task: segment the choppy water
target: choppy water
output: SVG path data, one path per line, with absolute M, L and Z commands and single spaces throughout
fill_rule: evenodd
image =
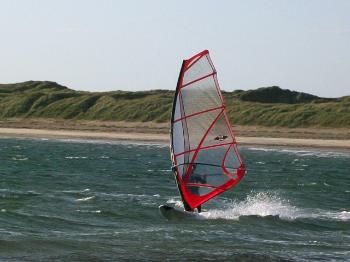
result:
M 243 181 L 232 190 L 205 206 L 209 211 L 202 220 L 190 221 L 166 221 L 158 211 L 158 206 L 167 202 L 179 202 L 170 167 L 168 146 L 135 143 L 95 142 L 62 140 L 0 139 L 0 260 L 11 261 L 107 261 L 134 260 L 218 260 L 255 261 L 350 260 L 350 152 L 333 152 L 309 150 L 242 148 L 242 154 L 249 170 Z

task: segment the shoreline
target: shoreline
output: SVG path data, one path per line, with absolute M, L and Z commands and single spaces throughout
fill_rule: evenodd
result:
M 105 140 L 119 140 L 151 142 L 169 143 L 169 134 L 163 133 L 140 132 L 134 131 L 127 132 L 115 131 L 103 131 L 81 130 L 61 130 L 29 128 L 16 128 L 0 127 L 0 137 L 27 138 L 40 138 L 67 139 L 65 138 L 78 139 Z M 292 147 L 315 148 L 327 149 L 328 148 L 344 150 L 350 150 L 350 139 L 344 139 L 296 138 L 274 137 L 252 136 L 242 136 L 238 135 L 237 140 L 238 144 L 244 146 L 254 146 L 261 147 L 265 146 L 272 147 Z

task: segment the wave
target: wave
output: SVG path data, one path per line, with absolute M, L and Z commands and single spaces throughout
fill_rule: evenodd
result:
M 98 139 L 85 139 L 81 138 L 71 139 L 63 139 L 53 138 L 55 139 L 50 139 L 51 141 L 64 142 L 73 143 L 94 144 L 104 144 L 119 145 L 123 145 L 136 147 L 141 146 L 149 146 L 161 148 L 165 148 L 168 147 L 168 144 L 163 142 L 143 141 L 122 140 L 118 140 Z
M 51 138 L 19 137 L 10 137 L 2 136 L 0 139 L 5 140 L 29 141 L 40 141 L 44 143 L 47 142 L 61 142 L 66 143 L 89 144 L 100 144 L 123 145 L 136 147 L 141 146 L 149 146 L 159 148 L 168 148 L 170 145 L 166 142 L 147 141 L 119 140 L 98 139 L 74 138 Z
M 120 198 L 144 198 L 151 197 L 154 195 L 140 194 L 124 193 L 100 193 L 101 196 L 113 197 Z
M 95 196 L 89 196 L 91 197 L 79 198 L 81 199 L 76 199 L 77 202 L 83 202 L 91 200 L 95 198 Z
M 217 218 L 238 220 L 241 216 L 258 216 L 262 217 L 271 216 L 277 216 L 284 219 L 295 219 L 298 215 L 298 209 L 290 204 L 285 200 L 278 196 L 278 195 L 265 192 L 261 192 L 257 193 L 253 193 L 252 195 L 248 195 L 246 199 L 240 202 L 234 201 L 233 203 L 225 205 L 224 209 L 216 209 L 205 212 L 203 214 L 206 218 L 211 219 L 217 219 Z
M 87 157 L 85 156 L 66 156 L 65 159 L 87 159 Z
M 97 213 L 97 214 L 101 213 L 101 210 L 83 210 L 77 209 L 76 211 L 80 213 Z
M 78 194 L 88 192 L 91 190 L 88 188 L 84 188 L 86 189 L 78 190 L 68 190 L 58 191 L 56 192 L 69 193 L 76 193 Z
M 245 150 L 252 151 L 274 152 L 289 154 L 292 154 L 300 156 L 313 156 L 323 158 L 333 157 L 334 158 L 350 158 L 350 152 L 348 151 L 340 151 L 342 150 L 336 151 L 328 151 L 319 149 L 311 150 L 290 149 L 282 148 L 276 148 L 250 147 L 246 147 Z
M 167 204 L 172 204 L 176 207 L 181 208 L 185 207 L 183 205 L 183 203 L 180 199 L 176 198 L 172 198 L 168 200 L 167 199 Z
M 14 189 L 0 188 L 0 193 L 1 193 L 3 198 L 8 197 L 25 196 L 37 196 L 42 194 L 34 190 L 18 190 Z
M 28 160 L 28 157 L 17 155 L 16 157 L 12 157 L 12 160 L 17 161 L 24 161 Z
M 320 212 L 312 214 L 310 217 L 312 218 L 321 219 L 327 219 L 342 221 L 350 221 L 350 211 L 342 211 L 338 212 L 330 211 L 323 211 L 321 210 Z
M 242 217 L 250 216 L 267 217 L 277 217 L 284 220 L 309 219 L 335 220 L 342 221 L 350 221 L 350 211 L 330 211 L 319 209 L 315 209 L 299 208 L 290 204 L 289 201 L 281 197 L 277 193 L 263 192 L 253 193 L 247 196 L 245 200 L 241 201 L 236 201 L 229 203 L 223 203 L 223 209 L 214 209 L 201 213 L 201 216 L 208 219 L 219 219 L 238 220 Z M 170 200 L 169 203 L 173 203 L 178 206 L 182 206 L 181 200 Z
M 135 203 L 136 202 L 143 206 L 152 207 L 154 207 L 158 202 L 160 198 L 161 200 L 161 195 L 159 194 L 142 194 L 122 193 L 98 193 L 98 197 L 104 201 L 109 200 L 113 200 L 120 201 L 120 203 L 127 203 L 131 202 Z

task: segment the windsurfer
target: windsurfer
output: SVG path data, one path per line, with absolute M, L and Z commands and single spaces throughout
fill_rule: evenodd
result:
M 188 59 L 183 61 L 179 75 L 172 107 L 170 136 L 171 140 L 170 148 L 174 174 L 181 198 L 186 211 L 201 212 L 201 205 L 216 196 L 226 191 L 239 182 L 243 175 L 245 170 L 237 149 L 235 140 L 217 79 L 217 74 L 207 50 L 205 50 Z M 236 176 L 225 174 L 231 172 L 225 167 L 232 168 L 231 163 L 238 163 L 243 168 L 237 169 Z M 179 213 L 187 215 L 195 215 L 181 209 Z
M 194 172 L 197 167 L 197 164 L 192 164 L 192 170 L 188 181 L 189 183 L 200 184 L 205 184 L 207 183 L 206 178 L 206 176 L 199 174 Z M 190 186 L 189 189 L 192 194 L 196 195 L 200 195 L 199 189 L 201 188 L 198 186 Z M 184 202 L 184 206 L 186 211 L 189 211 L 193 212 L 194 210 L 189 207 L 187 203 Z M 198 213 L 202 212 L 201 211 L 201 206 L 200 204 L 197 208 Z

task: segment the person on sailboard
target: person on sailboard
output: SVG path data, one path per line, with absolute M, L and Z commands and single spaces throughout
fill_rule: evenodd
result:
M 171 162 L 180 196 L 185 210 L 163 205 L 159 208 L 167 218 L 177 214 L 181 216 L 196 216 L 195 209 L 190 208 L 204 203 L 235 186 L 245 174 L 244 164 L 239 154 L 223 98 L 218 82 L 216 70 L 210 58 L 208 50 L 204 50 L 190 58 L 183 60 L 178 79 L 175 92 L 171 114 L 170 143 Z M 201 206 L 197 206 L 197 211 L 201 212 Z
M 188 181 L 189 183 L 200 184 L 207 184 L 206 177 L 200 174 L 194 172 L 197 167 L 197 164 L 192 164 L 192 170 Z M 189 189 L 192 194 L 196 195 L 200 195 L 199 189 L 201 188 L 198 186 L 190 186 Z M 183 201 L 184 203 L 185 210 L 193 212 L 194 210 L 189 207 L 188 204 Z M 201 206 L 200 204 L 197 208 L 197 212 L 200 213 L 201 211 Z

